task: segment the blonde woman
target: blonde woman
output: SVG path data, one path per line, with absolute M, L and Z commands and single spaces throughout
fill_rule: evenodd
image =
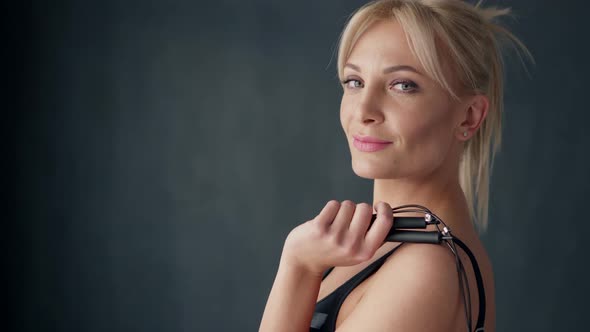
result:
M 351 152 L 352 168 L 358 176 L 375 180 L 372 204 L 330 200 L 317 216 L 292 230 L 285 241 L 278 270 L 261 322 L 260 331 L 474 331 L 480 306 L 476 276 L 465 251 L 458 250 L 471 290 L 468 302 L 463 300 L 454 253 L 445 245 L 390 242 L 384 240 L 395 222 L 391 209 L 405 204 L 419 204 L 434 212 L 472 252 L 480 270 L 485 293 L 485 320 L 477 330 L 495 332 L 494 268 L 478 236 L 487 226 L 489 180 L 491 164 L 500 142 L 503 86 L 500 40 L 512 41 L 530 56 L 525 46 L 508 31 L 494 22 L 497 17 L 508 14 L 508 9 L 486 8 L 457 0 L 384 0 L 368 3 L 352 15 L 341 36 L 338 53 L 338 73 L 343 89 L 340 112 L 340 120 Z M 464 303 L 470 303 L 470 318 Z M 373 214 L 378 215 L 374 223 L 370 223 Z M 431 224 L 426 230 L 436 230 Z

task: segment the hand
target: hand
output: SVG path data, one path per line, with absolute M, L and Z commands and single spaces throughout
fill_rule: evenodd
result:
M 366 203 L 356 204 L 350 200 L 346 200 L 340 203 L 334 199 L 327 203 L 318 216 L 294 228 L 287 237 L 283 250 L 282 258 L 289 263 L 303 268 L 316 275 L 320 275 L 330 266 L 349 266 L 358 264 L 371 258 L 382 244 L 393 224 L 392 208 L 388 203 L 380 202 L 375 206 L 377 217 L 374 223 L 369 227 L 373 212 L 372 207 Z

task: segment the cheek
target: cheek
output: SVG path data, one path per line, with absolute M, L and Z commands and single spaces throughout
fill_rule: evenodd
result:
M 446 153 L 451 136 L 452 138 L 449 118 L 450 114 L 447 110 L 439 109 L 420 116 L 412 115 L 406 115 L 400 120 L 399 125 L 403 139 L 406 148 L 415 152 L 434 154 Z
M 348 130 L 348 126 L 351 120 L 351 117 L 350 106 L 346 104 L 343 99 L 341 103 L 340 108 L 340 115 L 339 113 L 340 118 L 340 122 L 342 127 L 345 132 Z

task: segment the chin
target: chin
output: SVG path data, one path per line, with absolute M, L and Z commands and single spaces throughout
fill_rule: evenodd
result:
M 354 162 L 353 160 L 352 165 L 353 172 L 358 176 L 362 178 L 369 179 L 380 179 L 395 178 L 396 176 L 395 172 L 392 168 L 382 164 L 378 165 L 364 161 L 362 162 Z

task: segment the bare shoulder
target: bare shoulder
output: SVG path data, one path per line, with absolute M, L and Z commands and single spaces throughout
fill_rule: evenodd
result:
M 456 257 L 446 245 L 404 243 L 386 261 L 376 274 L 372 284 L 367 291 L 376 293 L 383 291 L 393 294 L 415 298 L 411 301 L 424 301 L 423 305 L 431 306 L 437 304 L 448 304 L 450 298 L 459 291 L 457 276 Z M 395 280 L 398 284 L 392 285 L 391 280 Z
M 456 271 L 455 264 L 455 255 L 444 245 L 409 243 L 405 243 L 397 249 L 395 253 L 388 258 L 382 267 L 378 272 L 383 275 L 387 275 L 392 274 L 401 275 L 412 272 L 412 273 L 421 272 L 420 275 L 430 272 L 434 272 L 438 271 L 438 274 L 447 271 Z M 447 266 L 452 263 L 451 269 Z M 424 276 L 428 280 L 429 276 Z
M 376 272 L 361 299 L 352 312 L 339 326 L 338 331 L 370 330 L 389 331 L 456 331 L 455 319 L 458 308 L 462 310 L 457 273 L 454 254 L 446 246 L 405 243 L 398 248 L 395 253 L 389 257 L 380 269 Z

